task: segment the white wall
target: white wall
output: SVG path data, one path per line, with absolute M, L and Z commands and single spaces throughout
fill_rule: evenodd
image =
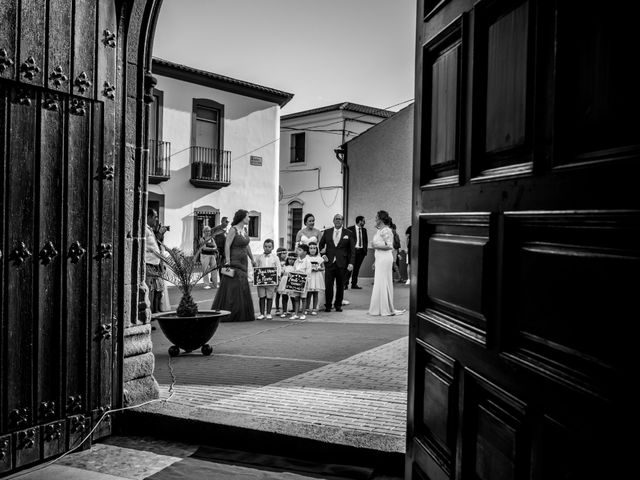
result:
M 413 103 L 393 116 L 347 144 L 349 171 L 348 206 L 349 224 L 353 224 L 357 215 L 365 216 L 368 237 L 370 244 L 376 232 L 374 218 L 379 209 L 388 211 L 394 222 L 401 240 L 402 249 L 406 249 L 406 228 L 411 225 L 411 208 L 413 165 Z M 373 277 L 373 272 L 370 267 L 373 260 L 373 251 L 370 251 L 361 268 L 361 277 Z
M 197 207 L 210 206 L 219 209 L 221 216 L 226 216 L 231 220 L 235 211 L 241 208 L 261 212 L 260 240 L 252 241 L 251 247 L 254 252 L 260 252 L 265 238 L 277 239 L 278 225 L 279 118 L 281 109 L 277 104 L 214 89 L 158 75 L 157 89 L 164 92 L 162 140 L 171 142 L 171 180 L 155 185 L 149 185 L 149 191 L 162 194 L 165 198 L 165 214 L 164 223 L 172 228 L 165 236 L 165 243 L 170 247 L 178 247 L 190 252 L 193 247 L 193 212 Z M 190 159 L 192 108 L 194 98 L 206 98 L 224 105 L 224 130 L 223 149 L 231 151 L 230 185 L 217 190 L 197 188 L 190 184 Z M 250 166 L 250 155 L 262 156 L 262 166 Z
M 334 152 L 343 142 L 342 130 L 345 129 L 345 142 L 355 137 L 383 119 L 379 117 L 369 116 L 341 110 L 335 110 L 286 120 L 280 123 L 282 127 L 291 127 L 297 129 L 306 130 L 305 149 L 305 162 L 290 164 L 290 155 L 291 135 L 300 131 L 282 128 L 280 139 L 280 185 L 284 192 L 284 197 L 280 202 L 280 229 L 279 238 L 284 237 L 286 246 L 288 235 L 287 229 L 289 204 L 293 199 L 303 203 L 303 214 L 312 213 L 316 220 L 316 227 L 320 229 L 333 227 L 332 217 L 337 213 L 343 213 L 342 167 Z

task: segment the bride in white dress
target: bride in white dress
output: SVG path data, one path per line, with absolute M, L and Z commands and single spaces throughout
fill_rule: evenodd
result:
M 298 232 L 296 236 L 296 245 L 300 244 L 300 243 L 308 245 L 311 241 L 312 242 L 318 243 L 320 236 L 322 232 L 315 228 L 315 218 L 312 213 L 307 213 L 304 218 L 304 227 L 300 230 Z
M 373 238 L 372 245 L 375 251 L 374 272 L 374 281 L 369 310 L 369 315 L 384 316 L 396 315 L 404 313 L 404 310 L 395 310 L 393 303 L 393 233 L 390 227 L 391 221 L 388 212 L 382 210 L 377 213 L 375 220 L 375 225 L 378 230 Z

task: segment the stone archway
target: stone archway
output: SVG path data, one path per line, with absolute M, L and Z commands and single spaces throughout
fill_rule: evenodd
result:
M 122 384 L 123 402 L 125 407 L 158 397 L 158 385 L 153 377 L 154 357 L 152 352 L 149 299 L 144 279 L 144 238 L 146 218 L 147 191 L 149 106 L 153 100 L 152 91 L 156 81 L 150 74 L 151 54 L 156 23 L 162 0 L 122 0 L 117 2 L 120 10 L 119 38 L 121 38 L 118 62 L 123 92 L 120 98 L 121 126 L 119 133 L 121 161 L 121 174 L 119 219 L 121 243 L 118 247 L 121 255 L 122 281 L 117 287 L 122 290 L 121 302 L 118 307 L 122 309 L 123 353 Z

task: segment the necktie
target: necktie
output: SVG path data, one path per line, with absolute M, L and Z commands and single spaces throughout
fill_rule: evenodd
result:
M 333 236 L 334 244 L 337 245 L 339 241 L 340 237 L 340 232 L 338 229 L 334 229 L 334 234 Z
M 362 239 L 361 227 L 358 227 L 358 239 L 357 246 L 358 248 L 362 248 L 362 243 L 361 239 Z

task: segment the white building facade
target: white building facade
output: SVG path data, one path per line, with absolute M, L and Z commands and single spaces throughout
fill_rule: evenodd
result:
M 150 114 L 151 131 L 150 135 L 148 205 L 158 210 L 161 223 L 170 227 L 163 240 L 168 247 L 177 247 L 191 253 L 205 225 L 217 226 L 224 216 L 231 221 L 236 210 L 243 209 L 250 211 L 249 234 L 252 240 L 251 247 L 254 252 L 260 251 L 264 240 L 270 237 L 277 242 L 279 227 L 278 193 L 280 110 L 294 95 L 285 92 L 154 58 L 151 71 L 157 80 Z
M 352 103 L 345 102 L 337 104 L 287 115 L 281 117 L 280 149 L 280 189 L 279 244 L 288 248 L 293 248 L 295 236 L 302 226 L 304 216 L 308 213 L 314 214 L 316 228 L 323 229 L 333 225 L 332 220 L 336 213 L 345 214 L 345 184 L 344 171 L 341 159 L 340 146 L 387 118 L 393 116 L 394 112 Z

